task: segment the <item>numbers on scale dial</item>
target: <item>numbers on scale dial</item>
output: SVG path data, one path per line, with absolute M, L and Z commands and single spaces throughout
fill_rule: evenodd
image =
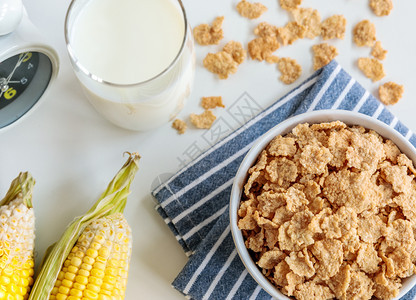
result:
M 0 109 L 10 103 L 20 95 L 28 86 L 36 73 L 39 60 L 39 54 L 35 52 L 25 52 L 10 58 L 0 63 Z

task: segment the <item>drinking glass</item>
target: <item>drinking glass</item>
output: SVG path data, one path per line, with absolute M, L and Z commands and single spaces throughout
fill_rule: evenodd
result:
M 191 30 L 187 20 L 185 10 L 180 0 L 170 0 L 183 17 L 184 34 L 181 46 L 175 58 L 158 74 L 145 80 L 133 83 L 113 82 L 101 78 L 99 74 L 95 74 L 86 67 L 87 62 L 81 60 L 74 45 L 74 29 L 79 15 L 91 0 L 73 0 L 70 5 L 65 19 L 65 37 L 67 49 L 72 66 L 84 92 L 90 102 L 99 113 L 114 124 L 127 129 L 140 131 L 157 128 L 173 119 L 183 107 L 192 87 L 195 69 L 195 60 L 194 43 Z M 136 65 L 137 72 L 141 72 L 141 65 Z M 100 56 L 100 49 L 97 49 L 97 56 Z M 132 39 L 138 38 L 133 35 L 128 37 Z M 152 30 L 151 25 L 147 30 Z M 127 59 L 126 64 L 130 63 Z M 124 67 L 133 67 L 125 65 Z M 165 38 L 161 36 L 157 38 Z

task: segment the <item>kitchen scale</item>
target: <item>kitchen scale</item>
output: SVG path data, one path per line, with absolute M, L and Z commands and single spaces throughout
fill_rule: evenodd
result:
M 59 67 L 59 59 L 55 50 L 45 42 L 35 26 L 31 22 L 28 17 L 21 0 L 0 0 L 0 132 L 18 123 L 31 112 L 40 105 L 40 100 L 55 79 L 57 75 Z

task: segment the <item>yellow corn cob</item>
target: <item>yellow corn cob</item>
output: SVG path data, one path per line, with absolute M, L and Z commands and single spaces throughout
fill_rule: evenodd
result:
M 32 190 L 35 183 L 31 175 L 27 173 L 22 173 L 13 181 L 7 194 L 0 202 L 0 299 L 14 300 L 27 299 L 29 295 L 30 288 L 33 283 L 34 265 L 33 255 L 35 234 L 34 233 L 34 213 L 31 200 L 32 196 Z
M 81 235 L 65 261 L 53 288 L 49 299 L 65 299 L 72 300 L 85 298 L 96 299 L 123 299 L 127 282 L 127 278 L 129 265 L 129 261 L 131 254 L 131 231 L 127 222 L 121 213 L 117 213 L 109 216 L 104 217 L 92 222 L 84 231 Z
M 67 300 L 83 299 L 120 300 L 124 299 L 132 246 L 131 230 L 122 213 L 126 204 L 130 186 L 138 167 L 139 154 L 135 153 L 129 155 L 129 159 L 110 183 L 107 189 L 100 198 L 86 214 L 76 219 L 70 224 L 59 242 L 55 244 L 46 258 L 32 289 L 29 299 L 40 300 L 46 299 Z

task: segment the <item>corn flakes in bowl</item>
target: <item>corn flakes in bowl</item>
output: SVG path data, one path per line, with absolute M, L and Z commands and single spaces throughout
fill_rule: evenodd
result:
M 402 135 L 384 123 L 359 113 L 337 110 L 321 110 L 295 116 L 277 125 L 257 140 L 242 162 L 234 180 L 230 201 L 230 220 L 233 237 L 239 255 L 250 274 L 266 292 L 277 299 L 384 299 L 398 299 L 409 291 L 416 282 L 416 183 L 415 174 L 416 150 Z

